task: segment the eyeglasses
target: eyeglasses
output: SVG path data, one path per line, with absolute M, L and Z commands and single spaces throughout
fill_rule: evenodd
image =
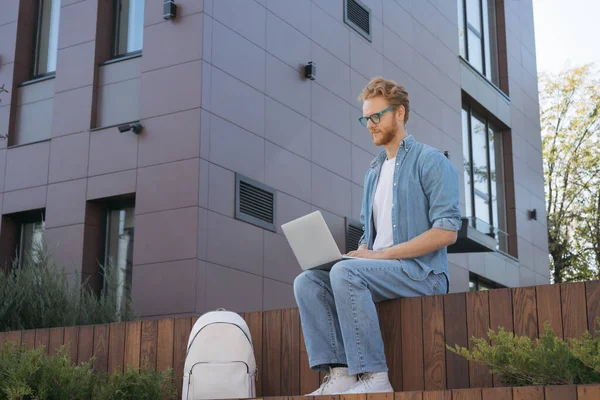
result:
M 359 122 L 364 126 L 367 127 L 368 121 L 369 120 L 371 120 L 374 124 L 378 124 L 380 122 L 381 118 L 382 115 L 387 112 L 394 109 L 396 107 L 391 106 L 387 108 L 381 111 L 382 112 L 375 113 L 369 116 L 359 118 Z

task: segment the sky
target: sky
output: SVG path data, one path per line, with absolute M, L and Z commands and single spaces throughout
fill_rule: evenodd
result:
M 596 62 L 600 67 L 600 0 L 533 0 L 536 43 L 536 53 L 538 72 L 545 72 L 556 73 L 566 68 L 579 66 L 591 62 Z

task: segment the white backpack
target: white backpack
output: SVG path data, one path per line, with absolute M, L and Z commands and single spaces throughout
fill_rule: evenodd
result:
M 241 316 L 233 312 L 220 309 L 202 315 L 192 328 L 188 342 L 184 370 L 182 394 L 182 400 L 249 398 L 256 398 L 255 380 L 258 374 L 249 327 Z

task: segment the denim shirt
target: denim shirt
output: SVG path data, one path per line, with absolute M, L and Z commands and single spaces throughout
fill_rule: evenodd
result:
M 458 231 L 462 225 L 459 207 L 459 187 L 457 171 L 451 163 L 439 150 L 416 141 L 413 136 L 407 136 L 401 143 L 397 152 L 393 178 L 392 228 L 394 245 L 408 241 L 434 227 L 449 230 Z M 373 203 L 380 170 L 387 157 L 385 149 L 372 162 L 365 176 L 361 217 L 364 232 L 359 243 L 368 245 L 368 249 L 372 249 L 376 233 L 373 221 Z M 411 279 L 424 280 L 432 270 L 435 274 L 445 273 L 449 281 L 449 274 L 447 262 L 447 248 L 443 248 L 417 258 L 403 260 L 402 267 Z

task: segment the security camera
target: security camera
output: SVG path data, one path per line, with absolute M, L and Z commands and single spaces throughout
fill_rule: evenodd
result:
M 126 125 L 122 125 L 118 126 L 118 128 L 119 132 L 123 133 L 131 130 L 131 128 L 130 124 L 124 124 Z
M 131 130 L 135 133 L 138 134 L 142 131 L 143 127 L 139 122 L 136 123 L 120 125 L 118 127 L 119 132 L 123 133 Z
M 137 134 L 139 134 L 143 128 L 141 124 L 139 123 L 135 123 L 130 125 L 133 132 Z

